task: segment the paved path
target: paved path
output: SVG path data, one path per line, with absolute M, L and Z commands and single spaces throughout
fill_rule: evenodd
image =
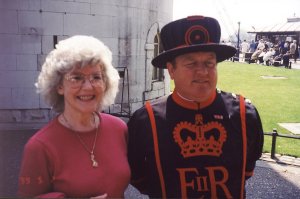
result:
M 253 177 L 249 179 L 246 185 L 247 194 L 247 198 L 254 199 L 267 199 L 288 198 L 286 199 L 295 198 L 300 198 L 300 158 L 296 158 L 287 156 L 276 155 L 276 159 L 274 160 L 270 158 L 270 154 L 263 154 L 262 158 L 258 161 Z M 28 139 L 33 133 L 31 129 L 27 131 L 19 132 L 0 132 L 0 155 L 1 159 L 0 170 L 0 198 L 6 197 L 15 198 L 15 195 L 17 187 L 17 179 L 22 151 L 24 145 Z M 147 198 L 147 196 L 139 194 L 138 191 L 131 186 L 125 192 L 125 197 L 129 199 L 134 198 Z
M 291 68 L 294 69 L 300 69 L 300 60 L 298 59 L 296 63 L 292 62 Z
M 300 167 L 292 166 L 291 165 L 277 164 L 272 162 L 262 161 L 258 161 L 254 172 L 254 176 L 247 181 L 246 187 L 247 199 L 295 199 L 300 198 Z
M 278 123 L 280 126 L 286 129 L 292 133 L 298 135 L 300 135 L 300 123 Z
M 281 156 L 277 155 L 281 162 L 279 163 L 274 160 L 270 159 L 270 154 L 264 154 L 261 159 L 257 162 L 253 177 L 250 178 L 246 183 L 246 195 L 247 199 L 295 199 L 300 198 L 300 165 L 298 166 L 292 165 L 290 161 L 286 161 L 286 159 Z M 130 185 L 125 193 L 125 198 L 130 199 L 132 198 L 145 199 L 149 198 L 145 195 L 141 195 L 135 188 Z M 296 159 L 300 160 L 299 158 Z

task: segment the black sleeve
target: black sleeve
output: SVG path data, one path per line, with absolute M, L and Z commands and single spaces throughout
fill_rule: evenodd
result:
M 128 159 L 131 170 L 131 184 L 135 187 L 142 193 L 146 193 L 146 180 L 147 176 L 145 172 L 146 155 L 145 148 L 146 143 L 145 136 L 145 132 L 147 128 L 145 122 L 147 122 L 148 123 L 146 118 L 148 118 L 147 112 L 146 112 L 145 108 L 141 108 L 134 113 L 127 124 L 128 126 Z
M 246 179 L 252 177 L 255 166 L 257 160 L 261 157 L 263 148 L 264 138 L 263 130 L 261 120 L 259 114 L 257 110 L 252 104 L 246 103 L 246 115 L 247 135 L 247 154 L 246 175 Z

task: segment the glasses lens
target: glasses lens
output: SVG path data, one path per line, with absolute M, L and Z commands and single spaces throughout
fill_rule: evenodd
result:
M 71 86 L 77 88 L 75 87 L 80 87 L 84 80 L 84 77 L 81 75 L 77 75 L 73 74 L 75 75 L 66 75 L 65 78 L 67 80 L 70 82 Z
M 70 83 L 73 88 L 77 88 L 82 86 L 82 84 L 86 81 L 84 80 L 88 80 L 91 84 L 92 85 L 96 87 L 101 86 L 103 79 L 101 74 L 83 75 L 77 74 L 73 74 L 71 75 L 66 75 L 65 78 Z
M 95 86 L 100 86 L 102 84 L 103 80 L 102 75 L 100 74 L 93 74 L 95 75 L 90 75 L 90 76 L 89 80 L 92 85 Z

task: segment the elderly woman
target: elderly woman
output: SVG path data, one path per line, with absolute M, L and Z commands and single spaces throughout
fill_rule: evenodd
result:
M 112 65 L 112 53 L 103 43 L 94 37 L 86 36 L 74 36 L 58 43 L 55 48 L 47 57 L 37 81 L 36 86 L 39 92 L 58 115 L 31 138 L 25 146 L 20 174 L 18 195 L 22 197 L 40 197 L 49 198 L 62 197 L 83 198 L 93 197 L 102 198 L 117 198 L 124 197 L 124 192 L 129 183 L 130 173 L 126 155 L 127 135 L 127 126 L 121 119 L 99 112 L 114 102 L 118 88 L 119 75 L 117 71 Z

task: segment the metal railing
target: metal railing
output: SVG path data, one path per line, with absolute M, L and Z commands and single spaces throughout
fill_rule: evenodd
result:
M 278 133 L 276 127 L 275 129 L 274 127 L 273 132 L 264 132 L 264 135 L 272 136 L 272 141 L 271 154 L 271 158 L 274 159 L 275 159 L 276 147 L 276 143 L 277 137 L 280 137 L 294 139 L 299 139 L 300 141 L 300 136 L 291 135 L 287 135 Z

